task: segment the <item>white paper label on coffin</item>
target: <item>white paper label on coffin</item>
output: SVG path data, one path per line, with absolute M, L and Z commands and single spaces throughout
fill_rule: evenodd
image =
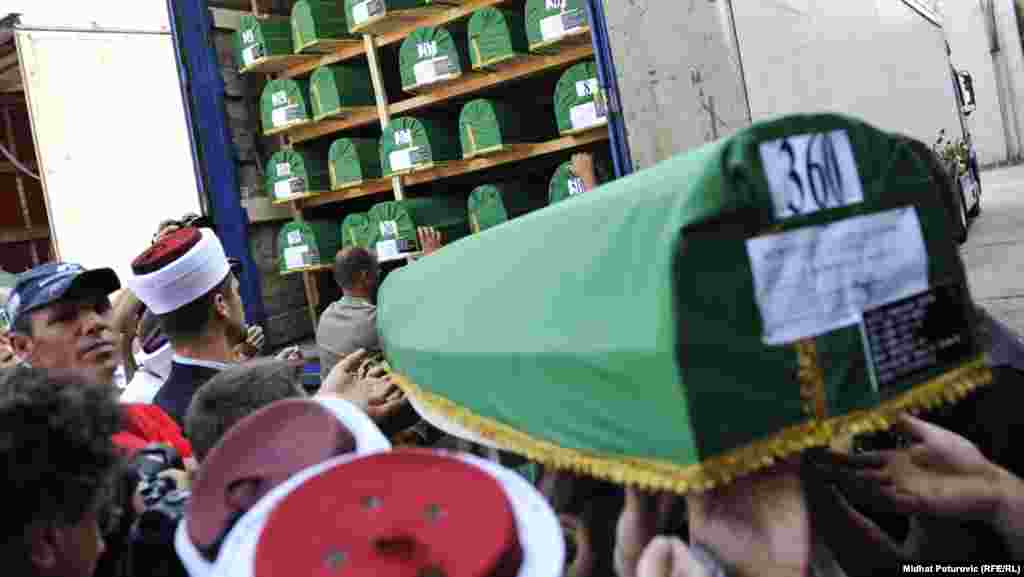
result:
M 379 223 L 380 234 L 386 239 L 393 239 L 397 238 L 398 232 L 398 226 L 396 221 L 390 220 L 392 221 L 384 221 Z
M 360 24 L 369 19 L 369 5 L 372 0 L 368 0 L 363 2 L 353 5 L 352 12 L 353 19 L 355 24 Z
M 596 102 L 593 101 L 575 106 L 570 109 L 570 123 L 572 128 L 578 130 L 593 127 L 606 122 L 607 117 L 603 110 L 601 110 Z
M 419 62 L 413 66 L 416 85 L 426 85 L 449 79 L 455 75 L 448 56 L 441 56 Z
M 400 257 L 397 240 L 390 240 L 380 241 L 376 243 L 376 251 L 378 260 L 382 262 L 384 261 L 393 260 Z
M 276 172 L 279 177 L 287 176 L 291 176 L 290 163 L 285 162 L 281 162 L 276 164 Z
M 300 118 L 299 104 L 293 104 L 279 108 L 275 108 L 272 112 L 272 126 L 277 127 L 282 126 Z
M 289 245 L 297 245 L 301 243 L 302 237 L 300 231 L 292 230 L 287 233 L 287 238 Z
M 591 78 L 585 80 L 577 81 L 575 85 L 578 98 L 580 98 L 597 95 L 599 89 L 598 78 Z
M 289 197 L 297 192 L 295 184 L 302 180 L 296 177 L 293 177 L 288 179 L 275 182 L 274 187 L 274 192 L 275 198 L 280 199 Z
M 242 54 L 243 65 L 248 66 L 260 58 L 262 51 L 262 45 L 256 44 L 243 49 Z
M 284 251 L 284 253 L 287 269 L 300 268 L 307 266 L 307 257 L 309 253 L 309 247 L 302 244 L 302 246 L 287 247 Z
M 418 152 L 419 147 L 413 147 L 390 152 L 389 161 L 393 172 L 396 172 L 412 168 L 414 155 Z
M 854 153 L 846 130 L 836 130 L 831 132 L 797 135 L 761 143 L 759 149 L 764 172 L 771 192 L 776 218 L 784 219 L 863 202 L 863 191 Z
M 541 36 L 544 41 L 550 41 L 564 36 L 566 32 L 563 26 L 563 22 L 561 13 L 556 15 L 550 16 L 541 19 L 540 24 Z
M 928 290 L 928 257 L 916 208 L 908 207 L 844 220 L 825 225 L 811 226 L 783 233 L 767 235 L 747 240 L 746 244 L 754 281 L 755 295 L 763 322 L 763 343 L 774 346 L 824 334 L 860 322 L 863 311 Z

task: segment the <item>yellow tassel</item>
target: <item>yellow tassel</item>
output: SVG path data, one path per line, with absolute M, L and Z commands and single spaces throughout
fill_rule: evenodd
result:
M 883 430 L 890 427 L 900 413 L 911 412 L 960 400 L 976 388 L 991 383 L 992 373 L 983 357 L 978 357 L 962 366 L 943 374 L 873 408 L 823 420 L 813 420 L 790 427 L 768 437 L 691 465 L 681 465 L 664 460 L 601 454 L 561 447 L 542 439 L 536 438 L 492 419 L 477 415 L 445 398 L 424 390 L 402 375 L 393 373 L 394 381 L 409 395 L 455 422 L 477 433 L 506 450 L 518 453 L 545 466 L 573 471 L 618 483 L 659 491 L 668 491 L 682 494 L 705 491 L 770 466 L 775 462 L 812 447 L 829 446 L 835 437 Z

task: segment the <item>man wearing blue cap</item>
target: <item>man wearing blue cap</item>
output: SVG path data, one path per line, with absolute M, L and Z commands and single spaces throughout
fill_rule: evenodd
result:
M 115 336 L 110 325 L 110 294 L 120 288 L 120 283 L 114 271 L 108 268 L 87 270 L 79 264 L 63 263 L 47 263 L 20 274 L 4 308 L 10 323 L 9 342 L 17 358 L 24 364 L 42 368 L 82 369 L 94 376 L 97 382 L 110 384 L 119 361 L 115 345 Z

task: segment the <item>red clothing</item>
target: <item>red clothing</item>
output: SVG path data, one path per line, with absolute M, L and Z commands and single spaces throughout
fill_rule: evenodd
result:
M 152 443 L 162 443 L 173 447 L 183 459 L 193 456 L 191 445 L 184 437 L 181 430 L 171 417 L 156 405 L 146 404 L 122 404 L 126 429 L 114 435 L 112 439 L 115 445 L 130 452 L 139 450 Z

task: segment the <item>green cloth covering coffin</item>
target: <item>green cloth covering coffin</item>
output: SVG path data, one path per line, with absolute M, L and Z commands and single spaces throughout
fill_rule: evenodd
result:
M 560 134 L 574 133 L 607 124 L 607 107 L 599 85 L 595 62 L 591 59 L 576 64 L 566 70 L 560 78 L 556 86 L 554 96 L 554 104 L 557 126 Z
M 280 259 L 279 272 L 284 273 L 332 263 L 336 254 L 340 249 L 340 228 L 334 223 L 324 220 L 315 221 L 293 221 L 284 225 L 279 233 L 278 242 L 280 249 Z
M 455 130 L 451 129 L 442 122 L 434 119 L 407 117 L 395 119 L 383 130 L 380 142 L 380 155 L 383 174 L 387 176 L 418 169 L 427 168 L 436 163 L 458 159 L 462 155 Z
M 387 276 L 379 295 L 378 326 L 391 367 L 406 392 L 460 424 L 538 462 L 649 488 L 685 492 L 707 489 L 809 447 L 828 444 L 835 436 L 885 428 L 899 411 L 943 404 L 992 379 L 973 333 L 975 321 L 964 270 L 941 199 L 929 181 L 928 170 L 904 143 L 859 121 L 836 115 L 790 116 L 761 123 L 578 197 L 511 221 L 484 234 L 470 236 Z
M 310 121 L 311 117 L 309 103 L 309 80 L 301 77 L 296 79 L 277 79 L 269 81 L 265 86 L 260 98 L 261 118 L 264 134 L 272 133 L 294 125 Z
M 272 155 L 266 166 L 265 173 L 267 191 L 273 200 L 278 202 L 308 196 L 329 190 L 329 177 L 325 159 L 321 158 L 318 150 L 310 148 L 283 149 Z
M 346 63 L 319 67 L 310 77 L 310 100 L 313 119 L 317 121 L 333 116 L 342 115 L 350 108 L 375 106 L 375 99 L 368 66 L 352 63 Z
M 341 228 L 342 234 L 342 246 L 357 246 L 365 248 L 371 248 L 370 242 L 374 236 L 373 225 L 367 214 L 363 213 L 353 213 L 346 216 L 342 222 Z
M 359 27 L 387 16 L 389 12 L 420 8 L 431 4 L 431 0 L 343 0 L 350 31 L 356 31 Z
M 439 197 L 424 197 L 385 202 L 374 205 L 369 212 L 369 218 L 371 222 L 371 235 L 370 244 L 381 261 L 392 260 L 406 254 L 418 251 L 417 227 L 424 226 L 434 227 L 442 234 L 445 242 L 449 243 L 465 236 L 469 233 L 468 220 L 465 201 L 456 196 L 443 196 Z
M 465 25 L 451 24 L 447 26 L 417 28 L 402 42 L 399 52 L 399 65 L 402 86 L 404 90 L 410 90 L 460 77 L 469 66 Z
M 523 123 L 522 116 L 518 111 L 501 101 L 489 99 L 476 99 L 463 106 L 459 120 L 460 141 L 464 159 L 483 154 L 501 151 L 509 145 L 521 141 Z
M 380 178 L 382 174 L 378 140 L 369 138 L 341 138 L 334 141 L 329 148 L 328 157 L 331 189 L 334 190 L 358 185 L 365 181 Z
M 528 45 L 524 14 L 520 11 L 503 8 L 487 7 L 474 12 L 469 20 L 468 27 L 469 53 L 473 69 L 482 69 L 515 58 L 528 52 Z
M 585 6 L 585 0 L 527 0 L 526 7 L 526 32 L 530 49 L 534 51 L 555 43 L 568 36 L 579 34 L 588 29 L 588 24 Z
M 468 211 L 471 231 L 475 233 L 495 226 L 544 206 L 543 202 L 538 201 L 531 197 L 530 189 L 517 183 L 502 183 L 500 184 L 485 184 L 477 187 L 471 191 L 468 201 Z
M 323 52 L 328 46 L 320 46 L 327 41 L 333 41 L 357 38 L 349 32 L 344 7 L 335 0 L 297 0 L 293 6 L 291 14 L 292 40 L 294 53 L 313 52 Z
M 572 161 L 569 160 L 558 166 L 549 183 L 548 196 L 548 203 L 553 204 L 585 192 L 583 180 L 575 173 Z M 595 177 L 599 184 L 606 182 L 609 169 L 603 163 L 603 159 L 598 156 L 594 158 Z
M 289 19 L 280 17 L 257 18 L 251 14 L 245 14 L 240 18 L 239 27 L 234 36 L 236 59 L 241 69 L 248 68 L 263 58 L 273 56 L 283 56 L 292 54 L 292 43 Z

